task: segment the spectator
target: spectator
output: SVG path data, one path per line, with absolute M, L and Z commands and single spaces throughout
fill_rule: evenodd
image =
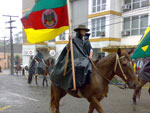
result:
M 140 70 L 141 69 L 143 65 L 143 61 L 141 57 L 137 62 L 137 76 L 139 76 Z

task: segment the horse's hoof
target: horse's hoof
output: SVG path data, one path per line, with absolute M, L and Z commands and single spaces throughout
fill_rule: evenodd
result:
M 133 103 L 136 104 L 136 98 L 135 97 L 131 98 L 133 99 Z
M 132 103 L 135 105 L 138 103 L 134 102 Z
M 150 88 L 148 91 L 148 92 L 150 96 Z

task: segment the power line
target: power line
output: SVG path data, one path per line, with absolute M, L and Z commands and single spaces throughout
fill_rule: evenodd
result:
M 92 28 L 96 29 L 102 27 L 110 26 L 123 23 L 126 22 L 132 21 L 132 19 L 130 19 L 127 21 L 122 20 L 124 21 L 115 22 L 110 24 L 107 24 L 102 26 L 92 27 Z M 92 21 L 91 21 L 87 24 L 90 25 L 92 24 Z M 133 20 L 138 20 L 140 18 L 137 18 Z M 146 15 L 146 14 L 144 15 L 150 17 L 150 15 Z M 97 24 L 101 23 L 99 22 L 97 23 L 95 24 Z M 129 19 L 131 17 L 130 15 Z M 69 34 L 67 33 L 66 33 L 64 34 Z M 133 15 L 133 17 L 134 17 L 134 16 Z M 148 27 L 148 26 L 147 25 L 147 27 Z
M 109 21 L 117 19 L 121 18 L 119 19 L 123 19 L 125 18 L 121 16 L 118 17 L 105 19 L 105 21 Z M 101 27 L 109 26 L 121 23 L 125 22 L 123 21 L 119 21 L 121 22 L 112 23 L 112 24 L 104 25 Z M 79 23 L 81 24 L 88 25 L 89 25 L 93 22 L 91 21 L 93 20 L 82 23 Z M 94 19 L 105 17 L 106 16 L 99 16 L 101 17 L 91 18 Z M 147 14 L 149 13 L 146 13 L 141 15 L 148 15 L 149 18 L 150 15 Z M 72 26 L 72 28 L 74 28 L 78 26 L 78 25 L 80 24 L 77 25 Z M 31 21 L 33 22 L 31 23 L 37 23 L 35 22 Z M 133 16 L 138 16 L 139 15 L 135 15 Z M 129 17 L 124 17 L 126 18 L 127 18 Z M 132 16 L 128 16 L 131 17 L 132 17 Z M 149 8 L 149 7 L 148 6 L 148 8 Z M 29 20 L 30 22 L 30 19 Z M 131 21 L 131 20 L 130 19 L 130 21 Z M 98 24 L 98 23 L 97 22 L 97 24 Z M 31 26 L 32 26 L 32 25 L 31 24 Z

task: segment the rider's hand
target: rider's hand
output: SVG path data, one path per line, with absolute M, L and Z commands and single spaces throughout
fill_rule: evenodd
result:
M 90 56 L 89 55 L 89 59 L 92 59 L 94 57 Z
M 72 35 L 69 35 L 69 40 L 73 39 L 72 38 Z

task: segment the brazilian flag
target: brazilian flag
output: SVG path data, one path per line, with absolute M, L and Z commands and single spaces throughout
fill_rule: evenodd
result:
M 150 57 L 150 25 L 146 30 L 141 39 L 133 55 L 132 54 L 132 59 L 141 58 Z

